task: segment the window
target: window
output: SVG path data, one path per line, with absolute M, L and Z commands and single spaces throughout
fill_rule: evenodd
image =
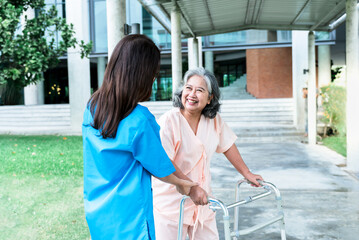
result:
M 48 10 L 52 7 L 55 6 L 57 10 L 57 16 L 59 17 L 66 18 L 65 4 L 65 0 L 45 0 L 45 9 Z M 53 26 L 46 31 L 45 35 L 49 40 L 53 38 L 55 39 L 55 46 L 58 46 L 58 43 L 62 40 L 60 31 L 56 31 L 55 27 Z
M 106 1 L 104 0 L 90 0 L 90 28 L 91 40 L 93 43 L 93 51 L 96 53 L 107 53 L 108 50 L 107 45 L 107 20 L 106 5 Z

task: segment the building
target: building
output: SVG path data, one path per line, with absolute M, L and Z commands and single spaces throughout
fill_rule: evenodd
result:
M 228 86 L 242 75 L 247 73 L 247 91 L 258 98 L 265 98 L 292 97 L 291 78 L 291 59 L 292 31 L 243 30 L 235 32 L 206 36 L 202 37 L 200 45 L 202 49 L 199 65 L 204 66 L 215 73 L 221 87 Z M 170 100 L 172 92 L 171 51 L 171 37 L 167 30 L 136 1 L 126 1 L 126 23 L 130 25 L 138 23 L 140 32 L 152 38 L 161 50 L 162 56 L 160 76 L 155 83 L 152 100 Z M 88 39 L 93 42 L 93 51 L 90 57 L 90 66 L 91 92 L 95 91 L 102 82 L 103 75 L 108 57 L 107 36 L 106 0 L 90 0 L 88 7 L 88 21 L 83 23 L 88 25 L 89 33 Z M 64 56 L 58 66 L 44 73 L 45 80 L 44 84 L 43 97 L 45 104 L 64 103 L 69 103 L 69 90 L 68 77 L 67 56 Z M 320 31 L 317 35 L 317 44 L 326 45 L 335 45 L 336 31 L 329 33 Z M 188 56 L 188 41 L 185 37 L 182 41 L 183 55 L 183 70 L 185 71 L 190 63 Z M 48 5 L 56 4 L 60 16 L 66 16 L 66 2 L 57 0 L 45 0 Z M 257 86 L 268 86 L 262 89 Z M 264 68 L 269 71 L 259 71 Z
M 224 25 L 217 31 L 201 31 L 199 24 L 201 18 L 188 20 L 190 13 L 187 8 L 180 7 L 178 3 L 194 6 L 196 2 L 166 1 L 95 0 L 65 1 L 51 0 L 46 3 L 58 5 L 59 14 L 65 15 L 68 22 L 74 23 L 77 38 L 87 41 L 92 40 L 95 48 L 89 59 L 79 59 L 78 50 L 69 49 L 68 54 L 57 68 L 49 70 L 45 73 L 44 91 L 39 91 L 40 87 L 29 86 L 25 91 L 25 104 L 34 104 L 38 102 L 26 100 L 43 92 L 45 103 L 62 103 L 70 102 L 72 126 L 76 129 L 80 127 L 83 109 L 91 93 L 100 85 L 107 60 L 112 48 L 124 34 L 124 22 L 129 25 L 140 23 L 140 32 L 150 36 L 162 50 L 162 62 L 160 78 L 155 82 L 153 100 L 168 100 L 173 89 L 179 85 L 183 73 L 188 67 L 204 65 L 216 74 L 221 86 L 229 85 L 242 74 L 247 73 L 247 91 L 258 98 L 293 97 L 297 110 L 296 118 L 299 129 L 305 125 L 301 116 L 304 106 L 300 91 L 307 83 L 310 91 L 309 104 L 309 141 L 315 143 L 315 105 L 316 74 L 320 85 L 329 80 L 331 60 L 335 64 L 350 63 L 348 76 L 355 76 L 357 67 L 357 55 L 352 62 L 351 53 L 356 51 L 347 51 L 358 44 L 356 33 L 349 38 L 335 33 L 321 33 L 320 30 L 331 30 L 336 27 L 325 28 L 326 23 L 334 25 L 341 21 L 343 13 L 347 11 L 351 14 L 358 11 L 352 9 L 356 1 L 348 0 L 339 2 L 333 1 L 296 1 L 297 7 L 290 6 L 291 2 L 284 6 L 280 0 L 273 3 L 270 10 L 276 9 L 280 16 L 282 8 L 296 13 L 287 17 L 293 19 L 290 26 L 270 25 L 257 24 L 261 13 L 269 13 L 267 21 L 278 17 L 261 8 L 263 1 L 256 5 L 256 1 L 247 1 L 247 13 L 241 15 L 254 24 L 248 24 L 237 32 L 238 28 L 228 28 Z M 350 23 L 346 31 L 348 35 L 358 22 L 355 14 L 346 18 Z M 314 22 L 297 24 L 305 11 L 305 18 L 313 18 Z M 349 107 L 356 105 L 352 92 L 348 98 Z M 359 117 L 349 114 L 348 118 L 352 123 Z M 228 4 L 245 4 L 245 2 L 224 1 Z M 345 41 L 346 51 L 336 39 Z M 207 0 L 207 13 L 202 15 L 211 18 Z M 315 37 L 317 48 L 317 59 L 315 59 Z M 333 7 L 322 13 L 324 6 Z M 315 36 L 307 33 L 313 30 L 317 31 Z M 162 10 L 157 11 L 156 6 L 162 6 Z M 183 31 L 183 25 L 190 30 Z M 246 30 L 251 28 L 255 28 L 263 30 Z M 309 13 L 319 13 L 308 17 Z M 210 24 L 219 23 L 211 20 Z M 196 39 L 196 35 L 204 37 Z M 233 16 L 233 10 L 228 15 Z M 343 32 L 339 27 L 338 33 Z M 351 134 L 351 139 L 356 134 Z M 190 26 L 194 22 L 198 24 Z M 352 84 L 357 84 L 351 80 Z

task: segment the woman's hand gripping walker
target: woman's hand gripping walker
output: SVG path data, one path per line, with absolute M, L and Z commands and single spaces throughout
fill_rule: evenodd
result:
M 214 211 L 222 209 L 223 213 L 223 217 L 224 229 L 225 240 L 230 240 L 231 237 L 235 240 L 241 236 L 246 235 L 260 229 L 277 222 L 280 222 L 281 239 L 286 240 L 285 227 L 284 218 L 284 214 L 282 210 L 281 196 L 279 191 L 274 184 L 267 182 L 259 180 L 260 186 L 264 191 L 258 194 L 251 196 L 249 196 L 243 200 L 239 200 L 239 191 L 240 187 L 244 182 L 253 186 L 254 184 L 246 179 L 238 181 L 236 188 L 236 202 L 226 206 L 220 200 L 213 198 L 208 198 L 210 205 L 209 207 Z M 277 203 L 277 215 L 274 217 L 264 222 L 242 230 L 238 230 L 239 220 L 239 205 L 247 204 L 256 200 L 272 195 L 270 194 L 275 194 L 275 199 Z M 180 211 L 178 232 L 177 239 L 182 240 L 183 215 L 184 209 L 184 204 L 188 196 L 184 196 L 180 203 Z M 229 214 L 228 209 L 235 207 L 234 216 L 234 230 L 230 231 Z

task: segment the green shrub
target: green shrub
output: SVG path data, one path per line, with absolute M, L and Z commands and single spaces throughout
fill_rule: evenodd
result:
M 334 83 L 332 83 L 327 86 L 322 87 L 321 90 L 322 104 L 324 112 L 324 116 L 322 120 L 325 124 L 333 129 L 334 134 L 346 135 L 346 90 L 343 86 L 338 86 Z

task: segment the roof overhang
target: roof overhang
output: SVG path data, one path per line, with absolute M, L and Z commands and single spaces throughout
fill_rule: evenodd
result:
M 170 16 L 175 4 L 177 5 L 182 18 L 181 25 L 181 29 L 183 37 L 203 36 L 250 29 L 273 30 L 299 30 L 322 31 L 331 31 L 335 29 L 342 20 L 345 13 L 345 6 L 346 0 L 180 0 L 176 1 L 172 0 L 138 0 L 147 11 L 158 20 L 163 27 L 169 32 L 171 32 Z

